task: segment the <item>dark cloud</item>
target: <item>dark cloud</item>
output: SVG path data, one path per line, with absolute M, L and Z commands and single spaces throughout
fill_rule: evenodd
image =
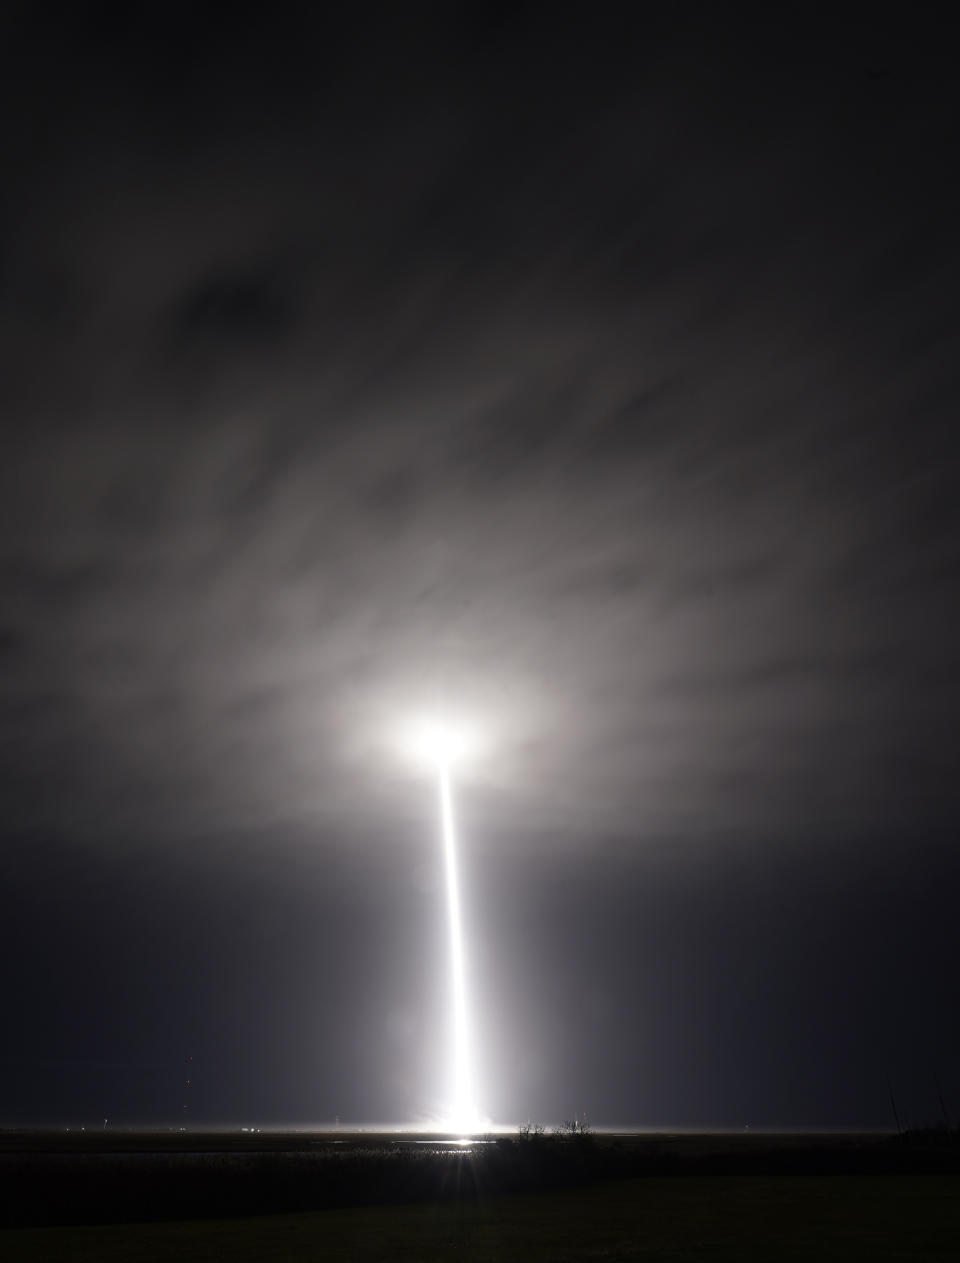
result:
M 178 303 L 171 323 L 177 342 L 190 348 L 208 341 L 232 351 L 246 352 L 259 345 L 268 346 L 284 337 L 294 319 L 293 303 L 290 295 L 284 293 L 277 277 L 267 274 L 222 272 L 197 284 Z

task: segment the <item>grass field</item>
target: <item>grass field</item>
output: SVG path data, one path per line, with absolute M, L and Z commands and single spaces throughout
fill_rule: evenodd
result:
M 0 1233 L 0 1256 L 8 1263 L 110 1263 L 137 1259 L 138 1263 L 269 1260 L 273 1263 L 317 1263 L 324 1260 L 461 1261 L 472 1263 L 512 1260 L 683 1260 L 953 1260 L 960 1254 L 960 1176 L 833 1176 L 640 1178 L 584 1189 L 493 1198 L 478 1205 L 450 1203 L 332 1209 L 316 1213 L 241 1219 L 57 1228 L 13 1229 Z

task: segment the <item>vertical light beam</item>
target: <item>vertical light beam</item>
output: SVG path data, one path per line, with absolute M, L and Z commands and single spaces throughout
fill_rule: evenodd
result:
M 456 848 L 456 836 L 449 765 L 446 760 L 438 760 L 440 811 L 445 863 L 453 1010 L 454 1116 L 451 1121 L 455 1129 L 468 1129 L 474 1125 L 476 1116 L 472 1095 L 470 1041 L 460 900 Z

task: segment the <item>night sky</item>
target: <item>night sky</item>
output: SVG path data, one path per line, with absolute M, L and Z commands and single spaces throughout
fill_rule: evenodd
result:
M 594 1125 L 893 1125 L 888 1082 L 904 1123 L 960 1114 L 960 758 L 960 639 L 958 54 L 941 29 L 768 19 L 765 26 L 678 9 L 628 25 L 511 6 L 376 9 L 265 5 L 217 20 L 194 5 L 12 5 L 0 28 L 0 985 L 0 1124 L 181 1123 L 189 1056 L 189 1122 L 419 1121 L 440 1110 L 448 1076 L 448 970 L 442 863 L 433 784 L 398 756 L 390 734 L 411 714 L 440 709 L 466 716 L 487 734 L 487 751 L 456 782 L 480 1106 L 493 1120 L 555 1122 L 584 1112 Z

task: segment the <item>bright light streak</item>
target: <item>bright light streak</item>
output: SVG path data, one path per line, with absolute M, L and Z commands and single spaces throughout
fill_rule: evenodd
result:
M 437 761 L 441 826 L 445 860 L 453 1008 L 453 1076 L 454 1108 L 450 1123 L 453 1130 L 468 1130 L 476 1127 L 478 1117 L 473 1098 L 468 1007 L 467 1002 L 463 937 L 456 848 L 456 833 L 453 809 L 448 747 L 442 746 L 442 756 Z
M 445 1125 L 453 1132 L 468 1133 L 479 1131 L 484 1125 L 476 1108 L 472 1073 L 471 1040 L 457 854 L 457 838 L 453 804 L 452 767 L 472 769 L 489 744 L 489 734 L 477 727 L 435 712 L 421 715 L 392 732 L 393 743 L 421 769 L 426 765 L 437 778 L 440 822 L 444 856 L 451 985 L 451 1109 Z

